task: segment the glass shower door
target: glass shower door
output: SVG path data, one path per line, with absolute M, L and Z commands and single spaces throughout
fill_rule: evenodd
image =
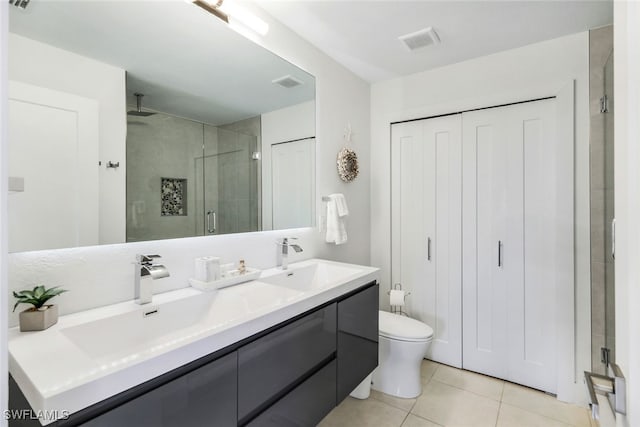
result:
M 604 67 L 604 99 L 601 110 L 604 114 L 604 195 L 605 265 L 605 305 L 604 310 L 605 316 L 605 353 L 608 353 L 608 361 L 615 361 L 615 265 L 614 242 L 614 220 L 615 216 L 614 205 L 614 109 L 613 72 L 613 50 L 607 60 Z
M 201 217 L 198 222 L 204 235 L 224 234 L 259 230 L 258 169 L 258 162 L 252 156 L 257 147 L 257 137 L 230 130 L 205 125 L 204 134 L 204 155 L 200 166 L 203 170 L 203 182 L 198 190 L 202 195 L 202 203 L 198 207 Z

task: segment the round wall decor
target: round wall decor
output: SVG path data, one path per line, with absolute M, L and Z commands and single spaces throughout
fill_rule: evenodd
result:
M 358 161 L 356 153 L 352 150 L 345 147 L 340 150 L 337 157 L 337 167 L 340 178 L 345 182 L 350 182 L 354 180 L 357 176 L 359 171 L 358 165 Z

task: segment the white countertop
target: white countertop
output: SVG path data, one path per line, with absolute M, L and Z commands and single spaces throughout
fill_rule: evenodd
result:
M 9 329 L 9 370 L 34 411 L 73 413 L 228 346 L 380 278 L 377 268 L 319 260 L 308 260 L 289 265 L 289 272 L 318 263 L 339 268 L 346 266 L 348 274 L 333 281 L 325 277 L 322 287 L 301 290 L 260 282 L 283 272 L 279 269 L 265 270 L 257 280 L 211 292 L 202 292 L 190 287 L 154 296 L 152 304 L 138 305 L 130 301 L 59 317 L 58 323 L 45 331 L 21 333 L 18 328 Z M 126 322 L 132 318 L 138 323 L 143 313 L 158 307 L 158 322 L 164 321 L 175 313 L 176 321 L 183 324 L 171 333 L 147 337 L 143 343 L 135 342 L 135 336 L 127 337 Z M 41 420 L 43 426 L 55 420 Z M 189 307 L 187 313 L 180 311 L 181 307 Z

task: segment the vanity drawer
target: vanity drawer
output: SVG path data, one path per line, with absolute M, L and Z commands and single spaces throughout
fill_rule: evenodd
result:
M 190 427 L 235 427 L 237 423 L 236 400 L 237 385 L 236 381 L 237 369 L 237 353 L 233 352 L 148 392 L 83 424 L 83 427 Z
M 264 409 L 280 397 L 280 394 L 336 353 L 336 302 L 326 307 L 303 317 L 260 338 L 238 349 L 238 418 L 241 424 Z
M 249 423 L 249 427 L 310 427 L 315 426 L 336 406 L 336 371 L 337 365 L 335 359 L 293 390 Z

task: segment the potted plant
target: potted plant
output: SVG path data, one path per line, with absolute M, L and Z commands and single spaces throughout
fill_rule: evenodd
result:
M 58 310 L 56 305 L 50 304 L 44 304 L 50 299 L 66 291 L 57 287 L 47 289 L 41 285 L 33 288 L 33 290 L 25 290 L 18 292 L 14 291 L 13 294 L 17 301 L 14 306 L 13 310 L 14 312 L 18 305 L 24 303 L 33 305 L 33 307 L 26 309 L 19 314 L 20 331 L 37 331 L 44 330 L 57 323 L 58 317 Z

